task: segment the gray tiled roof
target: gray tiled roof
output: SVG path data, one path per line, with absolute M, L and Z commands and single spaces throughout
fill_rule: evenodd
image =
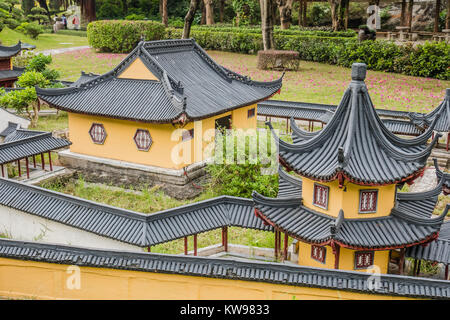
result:
M 14 56 L 20 52 L 22 48 L 21 42 L 19 41 L 16 45 L 10 46 L 4 46 L 0 45 L 0 58 L 8 58 Z
M 254 281 L 295 286 L 339 290 L 373 294 L 441 299 L 450 299 L 450 290 L 449 281 L 384 274 L 380 275 L 379 286 L 368 287 L 368 281 L 371 274 L 360 272 L 285 265 L 279 263 L 261 262 L 253 261 L 247 262 L 216 258 L 170 255 L 151 253 L 141 253 L 83 248 L 78 247 L 0 239 L 0 257 L 32 261 L 93 267 L 185 275 L 235 280 Z
M 0 137 L 5 137 L 17 130 L 20 126 L 19 124 L 12 122 L 8 121 L 8 126 L 0 133 Z
M 438 239 L 430 243 L 426 246 L 415 246 L 407 249 L 405 253 L 407 257 L 426 260 L 436 262 L 447 264 L 450 264 L 450 221 L 447 221 L 442 224 L 439 235 Z
M 407 180 L 417 175 L 425 166 L 433 147 L 440 135 L 436 135 L 431 144 L 427 145 L 427 140 L 431 137 L 433 130 L 433 125 L 424 133 L 420 136 L 412 139 L 402 139 L 389 131 L 375 112 L 362 77 L 353 79 L 345 93 L 332 119 L 325 128 L 299 142 L 291 144 L 282 140 L 277 137 L 280 161 L 285 166 L 303 176 L 313 179 L 324 181 L 331 181 L 337 179 L 339 175 L 356 184 L 382 185 L 395 183 Z M 355 70 L 359 71 L 367 69 L 364 64 L 353 64 L 352 75 Z M 294 136 L 296 130 L 293 124 Z
M 337 107 L 336 105 L 322 104 L 290 101 L 272 100 L 266 100 L 258 103 L 258 115 L 269 116 L 274 116 L 289 118 L 294 117 L 295 119 L 310 120 L 314 120 L 318 121 L 320 116 L 327 112 L 335 112 Z M 386 117 L 408 119 L 409 112 L 376 108 L 377 115 Z
M 323 245 L 333 242 L 355 249 L 401 248 L 428 242 L 435 239 L 450 206 L 449 204 L 442 214 L 435 218 L 422 218 L 408 211 L 402 211 L 397 208 L 393 208 L 389 216 L 360 219 L 345 219 L 343 210 L 337 218 L 312 210 L 302 205 L 302 199 L 298 197 L 286 198 L 267 198 L 253 191 L 253 198 L 257 214 L 264 220 L 301 241 Z
M 262 220 L 254 215 L 253 203 L 251 199 L 223 196 L 171 209 L 148 215 L 97 203 L 68 195 L 6 179 L 0 179 L 0 204 L 5 206 L 65 224 L 103 236 L 124 242 L 144 247 L 166 242 L 194 234 L 200 233 L 226 226 L 234 226 L 269 231 L 273 230 L 271 226 L 265 225 Z
M 19 78 L 22 73 L 23 73 L 25 69 L 23 68 L 15 67 L 14 66 L 12 70 L 0 70 L 0 80 L 13 79 Z
M 196 120 L 213 116 L 244 106 L 256 103 L 271 96 L 281 88 L 282 79 L 270 82 L 263 82 L 253 81 L 246 77 L 239 75 L 216 64 L 193 39 L 142 42 L 114 69 L 106 74 L 88 79 L 79 79 L 78 84 L 68 88 L 58 89 L 43 89 L 37 88 L 37 93 L 40 98 L 56 108 L 72 112 L 148 122 L 161 122 L 166 123 L 175 121 L 185 117 L 189 120 Z M 119 79 L 120 74 L 137 58 L 141 59 L 147 68 L 157 77 L 159 81 L 127 79 Z
M 4 143 L 0 144 L 0 164 L 8 163 L 16 160 L 25 158 L 34 155 L 62 148 L 69 146 L 71 143 L 64 139 L 52 137 L 52 134 L 47 132 L 34 131 L 22 129 L 18 129 L 6 136 Z
M 297 197 L 302 198 L 302 182 L 301 178 L 295 177 L 289 174 L 280 166 L 278 171 L 279 175 L 278 183 L 279 181 L 279 188 L 277 197 L 281 198 L 290 197 Z
M 444 193 L 448 194 L 449 192 L 450 194 L 450 173 L 446 173 L 441 171 L 438 164 L 437 159 L 433 159 L 436 172 L 437 179 L 440 180 L 441 180 L 443 176 Z
M 446 88 L 446 94 L 444 99 L 439 106 L 429 113 L 427 114 L 417 114 L 413 113 L 409 114 L 411 121 L 415 124 L 420 127 L 425 128 L 429 127 L 438 116 L 437 122 L 435 126 L 435 130 L 441 132 L 450 132 L 450 88 Z
M 443 185 L 450 182 L 450 176 L 441 177 L 441 176 L 438 183 L 435 188 L 424 192 L 398 192 L 396 196 L 396 201 L 397 209 L 403 211 L 409 212 L 419 217 L 425 218 L 429 218 L 431 217 L 437 203 L 439 194 L 442 193 Z

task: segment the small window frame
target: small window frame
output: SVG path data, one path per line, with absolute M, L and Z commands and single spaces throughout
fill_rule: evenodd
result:
M 356 270 L 367 269 L 371 267 L 374 263 L 374 251 L 356 251 L 354 254 L 354 269 Z M 368 265 L 358 266 L 358 259 L 360 255 L 368 255 L 366 254 L 370 255 L 370 264 Z
M 378 208 L 378 190 L 376 189 L 361 189 L 359 193 L 359 204 L 358 213 L 363 214 L 365 214 L 376 213 Z M 373 193 L 371 192 L 375 192 L 376 197 L 375 202 L 375 206 L 374 210 L 362 210 L 362 201 L 363 193 Z
M 329 196 L 330 187 L 328 186 L 317 183 L 314 183 L 314 187 L 313 194 L 312 204 L 318 207 L 323 209 L 328 210 Z M 327 194 L 326 201 L 325 205 L 320 204 L 322 203 L 317 203 L 316 200 L 316 195 L 317 189 L 318 187 L 323 188 L 326 190 Z
M 153 139 L 148 129 L 139 129 L 141 128 L 137 129 L 133 138 L 133 140 L 138 150 L 141 151 L 148 152 L 151 147 L 153 144 Z M 137 140 L 138 135 L 140 132 L 144 132 L 148 133 L 148 136 L 150 140 L 150 141 L 148 145 L 149 146 L 141 147 L 139 144 Z
M 323 264 L 327 263 L 326 262 L 326 257 L 327 249 L 325 246 L 311 245 L 311 259 L 312 259 Z M 322 253 L 322 259 L 321 259 L 316 255 L 315 254 L 315 250 L 320 250 Z
M 256 113 L 256 112 L 255 108 L 250 108 L 252 109 L 248 109 L 247 112 L 247 118 L 249 119 L 255 117 Z
M 107 132 L 103 124 L 99 123 L 92 123 L 92 124 L 89 130 L 89 135 L 93 143 L 96 144 L 102 145 L 105 143 L 107 136 Z M 101 127 L 104 134 L 104 135 L 101 140 L 96 140 L 94 137 L 93 131 L 95 127 Z

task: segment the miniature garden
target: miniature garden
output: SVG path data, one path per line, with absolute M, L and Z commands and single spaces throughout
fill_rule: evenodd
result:
M 27 51 L 23 48 L 12 58 L 12 65 L 21 69 L 14 86 L 0 87 L 0 107 L 29 120 L 29 130 L 52 132 L 55 138 L 71 141 L 78 147 L 75 135 L 69 128 L 70 107 L 65 109 L 52 100 L 53 92 L 68 92 L 83 85 L 83 76 L 91 79 L 108 73 L 122 63 L 138 46 L 156 57 L 159 51 L 145 42 L 195 38 L 196 43 L 218 65 L 259 83 L 274 83 L 282 78 L 282 88 L 269 96 L 274 100 L 333 106 L 339 105 L 351 81 L 364 80 L 374 108 L 395 112 L 429 114 L 443 102 L 450 82 L 450 1 L 425 1 L 421 3 L 377 3 L 379 23 L 374 29 L 368 27 L 367 3 L 344 1 L 315 2 L 305 1 L 248 1 L 154 0 L 147 3 L 113 0 L 82 1 L 38 0 L 0 0 L 0 46 L 13 46 L 20 42 L 36 47 Z M 246 164 L 207 164 L 205 177 L 190 183 L 199 190 L 194 197 L 172 197 L 157 183 L 137 184 L 97 181 L 81 170 L 70 169 L 33 184 L 43 188 L 94 202 L 150 215 L 154 213 L 226 195 L 251 199 L 256 192 L 265 197 L 277 198 L 279 174 L 261 175 L 262 162 L 252 163 L 247 159 Z M 228 227 L 227 241 L 234 244 L 263 248 L 283 247 L 287 238 L 291 246 L 293 238 L 278 237 L 276 232 L 233 227 Z M 258 131 L 266 128 L 268 119 L 286 143 L 295 143 L 295 129 L 289 128 L 288 117 L 257 115 L 255 120 Z M 152 253 L 180 254 L 194 248 L 194 239 L 179 239 L 151 246 Z M 195 250 L 223 242 L 224 230 L 215 229 L 195 235 Z M 40 163 L 63 168 L 65 164 L 57 151 L 33 154 L 34 168 Z M 273 58 L 273 65 L 279 64 L 282 51 L 287 59 L 295 59 L 294 68 L 279 67 L 262 68 L 259 53 L 263 51 Z M 311 135 L 322 130 L 328 122 L 297 120 L 298 127 Z M 422 260 L 417 272 L 428 277 L 436 277 L 437 263 Z M 430 190 L 437 183 L 433 174 L 432 183 L 420 176 L 426 188 L 414 190 L 414 184 L 402 180 L 401 192 Z M 432 212 L 434 217 L 440 216 L 450 204 L 450 197 L 441 193 Z M 5 164 L 8 178 L 25 181 L 16 162 Z M 361 80 L 355 78 L 350 68 L 361 62 L 367 66 L 367 76 Z M 448 135 L 444 134 L 436 140 L 440 146 L 435 149 L 448 158 Z M 450 160 L 439 160 L 444 176 L 449 173 Z M 425 126 L 422 131 L 413 135 L 421 137 L 429 129 Z M 172 81 L 172 93 L 179 84 Z M 0 238 L 10 238 L 6 231 Z M 279 255 L 272 260 L 284 261 Z M 273 9 L 262 9 L 263 3 Z M 409 274 L 416 273 L 414 265 Z

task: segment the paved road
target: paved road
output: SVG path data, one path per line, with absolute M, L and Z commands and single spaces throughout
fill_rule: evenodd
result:
M 64 53 L 74 51 L 91 48 L 88 46 L 81 46 L 77 47 L 61 48 L 56 49 L 52 49 L 35 52 L 37 53 L 41 53 L 45 55 L 52 55 Z

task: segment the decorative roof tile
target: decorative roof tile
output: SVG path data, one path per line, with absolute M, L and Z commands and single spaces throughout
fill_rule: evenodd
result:
M 301 133 L 303 137 L 302 141 L 291 144 L 282 140 L 277 137 L 280 161 L 287 168 L 294 171 L 303 176 L 320 181 L 329 181 L 344 178 L 356 184 L 365 185 L 381 185 L 397 183 L 416 177 L 424 167 L 433 147 L 440 135 L 436 135 L 431 144 L 427 145 L 427 141 L 432 135 L 434 123 L 427 131 L 418 137 L 411 139 L 402 139 L 393 134 L 383 123 L 376 113 L 368 94 L 367 88 L 362 80 L 353 79 L 345 93 L 333 117 L 325 128 L 315 133 Z M 293 134 L 299 136 L 300 129 L 292 122 Z M 353 68 L 365 68 L 365 65 L 354 65 Z M 273 128 L 268 122 L 269 127 Z
M 258 82 L 230 71 L 217 64 L 191 39 L 185 40 L 171 40 L 142 42 L 113 70 L 103 75 L 95 77 L 83 75 L 80 79 L 69 88 L 59 89 L 43 89 L 37 88 L 38 97 L 56 108 L 71 112 L 147 122 L 160 122 L 167 123 L 184 120 L 197 120 L 220 114 L 241 107 L 256 103 L 273 95 L 281 88 L 282 79 L 270 82 Z M 158 81 L 150 80 L 123 79 L 118 78 L 131 63 L 137 58 L 141 59 L 145 66 L 157 77 Z

